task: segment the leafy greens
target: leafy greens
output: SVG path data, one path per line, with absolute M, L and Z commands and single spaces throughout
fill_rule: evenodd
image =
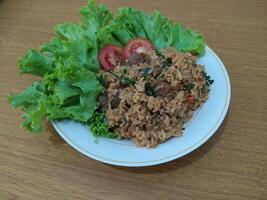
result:
M 77 24 L 71 23 L 62 24 L 55 27 L 55 34 L 51 41 L 43 45 L 38 49 L 30 49 L 25 56 L 19 61 L 20 71 L 21 74 L 30 74 L 42 77 L 41 81 L 35 82 L 19 94 L 13 94 L 9 96 L 9 101 L 14 108 L 21 108 L 24 112 L 23 116 L 24 121 L 22 126 L 31 132 L 37 133 L 43 130 L 42 121 L 46 119 L 52 120 L 61 119 L 69 119 L 89 124 L 95 135 L 114 138 L 116 136 L 109 130 L 108 125 L 103 122 L 103 115 L 96 112 L 99 105 L 97 99 L 100 94 L 104 92 L 104 88 L 98 74 L 100 67 L 98 60 L 98 53 L 101 48 L 108 44 L 115 44 L 123 46 L 127 44 L 129 40 L 138 37 L 146 38 L 152 42 L 157 50 L 168 47 L 174 47 L 178 50 L 184 52 L 190 52 L 199 55 L 203 55 L 205 48 L 205 43 L 202 35 L 173 22 L 169 19 L 161 15 L 158 11 L 148 14 L 142 11 L 131 8 L 123 8 L 119 9 L 118 13 L 115 17 L 104 4 L 97 5 L 95 0 L 89 0 L 87 6 L 80 8 L 81 22 Z
M 146 13 L 142 11 L 132 8 L 122 8 L 118 11 L 118 15 L 114 17 L 113 21 L 97 33 L 97 39 L 101 47 L 102 47 L 108 44 L 118 44 L 123 46 L 126 45 L 129 40 L 138 37 L 145 38 L 151 41 L 154 45 L 157 50 L 159 50 L 163 48 L 172 47 L 176 48 L 179 51 L 186 52 L 190 52 L 195 54 L 200 55 L 204 54 L 205 50 L 205 44 L 204 39 L 202 35 L 191 30 L 186 28 L 180 24 L 175 24 L 169 19 L 160 14 L 160 12 L 156 11 L 153 13 Z

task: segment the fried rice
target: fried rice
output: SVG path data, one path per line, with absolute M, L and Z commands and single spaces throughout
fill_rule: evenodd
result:
M 184 128 L 184 124 L 192 118 L 194 111 L 198 109 L 203 103 L 207 101 L 209 92 L 209 84 L 206 79 L 205 67 L 196 63 L 196 56 L 189 53 L 181 53 L 172 48 L 168 48 L 157 52 L 153 52 L 148 55 L 139 54 L 135 55 L 124 64 L 118 66 L 111 72 L 101 72 L 106 85 L 107 90 L 100 98 L 101 107 L 105 111 L 107 120 L 110 127 L 114 129 L 119 138 L 125 138 L 130 139 L 138 146 L 152 148 L 172 137 L 182 136 Z

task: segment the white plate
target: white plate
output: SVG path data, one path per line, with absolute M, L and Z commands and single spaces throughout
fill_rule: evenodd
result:
M 153 149 L 141 148 L 136 147 L 130 140 L 116 140 L 101 138 L 98 143 L 95 138 L 84 125 L 71 121 L 52 121 L 53 125 L 62 138 L 78 151 L 96 160 L 113 165 L 133 167 L 149 166 L 164 163 L 181 157 L 193 151 L 209 139 L 215 132 L 223 121 L 228 109 L 230 101 L 230 81 L 226 70 L 223 64 L 214 52 L 210 48 L 206 46 L 206 54 L 198 59 L 198 63 L 205 65 L 207 73 L 214 81 L 211 88 L 209 99 L 194 115 L 193 119 L 187 124 L 183 136 L 178 138 L 173 138 Z

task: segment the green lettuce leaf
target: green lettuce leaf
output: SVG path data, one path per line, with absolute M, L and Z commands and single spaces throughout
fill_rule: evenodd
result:
M 23 58 L 19 61 L 20 69 L 20 73 L 23 74 L 28 73 L 26 74 L 31 74 L 39 76 L 43 76 L 47 73 L 50 73 L 54 71 L 53 58 L 43 54 L 34 49 L 30 49 L 24 58 Z
M 81 25 L 84 30 L 86 30 L 87 36 L 87 37 L 91 42 L 92 43 L 88 51 L 90 55 L 88 60 L 88 64 L 91 66 L 96 68 L 95 71 L 99 69 L 100 66 L 98 61 L 98 57 L 99 47 L 97 43 L 96 36 L 97 32 L 101 30 L 100 29 L 104 27 L 109 23 L 113 16 L 111 12 L 109 10 L 104 4 L 99 4 L 101 5 L 97 6 L 95 0 L 89 0 L 86 6 L 81 8 L 80 10 L 81 20 L 82 20 Z
M 8 98 L 11 104 L 14 108 L 20 107 L 24 110 L 28 108 L 33 105 L 37 105 L 39 100 L 44 94 L 43 95 L 44 88 L 43 84 L 39 82 L 33 82 L 32 85 L 27 88 L 19 94 L 10 94 Z
M 11 104 L 14 108 L 18 108 L 19 107 L 25 112 L 22 117 L 23 117 L 24 121 L 22 125 L 25 128 L 31 132 L 39 132 L 43 130 L 42 127 L 42 121 L 46 116 L 43 100 L 45 99 L 44 91 L 44 87 L 42 83 L 38 82 L 34 82 L 34 83 L 19 94 L 15 95 L 14 94 L 9 96 L 9 100 Z
M 108 44 L 112 44 L 125 45 L 131 39 L 139 37 L 151 40 L 157 50 L 159 50 L 163 48 L 172 47 L 176 48 L 179 51 L 186 52 L 190 52 L 195 54 L 200 55 L 204 54 L 205 50 L 205 43 L 204 39 L 202 35 L 187 28 L 186 28 L 180 24 L 175 24 L 169 19 L 160 14 L 160 12 L 156 11 L 152 13 L 146 13 L 142 11 L 136 9 L 130 8 L 121 8 L 118 12 L 111 24 L 100 30 L 97 35 L 97 39 L 100 47 L 102 47 Z
M 79 24 L 66 23 L 56 26 L 55 31 L 56 36 L 52 39 L 49 43 L 45 44 L 41 47 L 41 51 L 53 55 L 56 65 L 62 65 L 66 66 L 74 63 L 89 70 L 97 72 L 99 69 L 99 63 L 95 64 L 95 61 L 92 61 L 92 59 L 95 60 L 96 54 L 90 50 L 96 48 L 94 42 L 88 38 L 88 34 L 86 30 L 84 30 Z
M 94 134 L 100 136 L 115 137 L 108 128 L 107 124 L 103 124 L 103 115 L 98 113 L 99 104 L 97 100 L 98 96 L 103 92 L 104 88 L 98 80 L 99 78 L 98 74 L 100 67 L 98 60 L 98 53 L 101 48 L 109 44 L 116 44 L 124 47 L 130 40 L 137 37 L 145 38 L 151 41 L 158 50 L 167 47 L 173 47 L 182 52 L 190 52 L 200 55 L 204 53 L 205 48 L 205 44 L 203 36 L 179 24 L 175 24 L 169 19 L 163 16 L 158 12 L 148 13 L 132 8 L 121 8 L 115 17 L 104 4 L 97 5 L 95 0 L 89 0 L 86 6 L 80 9 L 81 23 L 67 23 L 56 26 L 54 36 L 51 41 L 43 45 L 38 49 L 30 49 L 25 56 L 19 61 L 20 71 L 21 74 L 30 74 L 41 76 L 43 80 L 34 83 L 19 94 L 13 94 L 9 96 L 9 101 L 14 108 L 21 108 L 24 112 L 23 116 L 24 121 L 22 126 L 33 133 L 43 131 L 42 121 L 46 119 L 53 120 L 64 119 L 68 119 L 91 124 Z
M 179 24 L 176 24 L 173 32 L 173 36 L 178 35 L 178 37 L 172 37 L 174 38 L 171 46 L 175 47 L 178 51 L 186 52 L 190 52 L 197 55 L 203 55 L 205 52 L 205 43 L 203 35 L 200 34 L 193 31 L 193 30 L 185 28 L 185 27 Z
M 103 91 L 103 87 L 96 78 L 96 74 L 95 73 L 84 68 L 81 68 L 75 65 L 67 67 L 60 67 L 56 69 L 55 73 L 48 76 L 44 79 L 45 86 L 46 86 L 49 93 L 50 100 L 53 105 L 57 105 L 65 114 L 65 118 L 68 118 L 83 122 L 86 122 L 91 116 L 94 111 L 98 106 L 97 98 Z M 58 115 L 56 111 L 56 116 L 53 115 L 53 111 L 49 115 L 49 119 L 56 119 Z M 55 108 L 51 108 L 52 111 L 57 109 Z
M 105 46 L 109 44 L 113 44 L 121 46 L 126 46 L 129 40 L 130 40 L 136 37 L 131 31 L 127 29 L 125 25 L 121 23 L 114 22 L 101 29 L 97 34 L 97 41 L 100 48 L 102 48 Z
M 42 81 L 33 83 L 30 87 L 26 88 L 22 93 L 15 95 L 10 95 L 9 101 L 15 108 L 19 107 L 24 111 L 23 118 L 24 119 L 23 126 L 31 132 L 38 132 L 42 131 L 42 121 L 47 118 L 51 120 L 62 119 L 70 119 L 82 122 L 87 122 L 90 118 L 95 110 L 98 106 L 97 98 L 103 91 L 103 87 L 96 78 L 99 70 L 98 55 L 98 48 L 96 40 L 96 32 L 112 18 L 112 15 L 104 5 L 97 6 L 94 1 L 89 1 L 87 6 L 81 9 L 81 14 L 83 17 L 83 22 L 80 24 L 67 23 L 59 25 L 55 27 L 55 36 L 51 41 L 41 46 L 40 50 L 30 50 L 23 59 L 20 60 L 20 65 L 21 73 L 28 73 L 44 77 Z
M 89 32 L 91 36 L 90 38 L 94 38 L 95 40 L 95 35 L 97 31 L 98 31 L 103 27 L 107 25 L 111 20 L 113 16 L 111 12 L 109 10 L 104 4 L 96 5 L 96 1 L 94 0 L 89 0 L 86 6 L 81 8 L 80 11 L 81 18 L 82 22 L 82 25 L 84 29 L 88 30 L 88 34 Z

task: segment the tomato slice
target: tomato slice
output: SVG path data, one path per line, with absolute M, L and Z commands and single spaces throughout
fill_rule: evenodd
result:
M 145 39 L 141 38 L 136 38 L 138 39 L 134 39 L 128 42 L 127 46 L 124 48 L 123 53 L 125 57 L 125 59 L 128 59 L 132 54 L 139 53 L 148 53 L 154 50 L 156 50 L 155 49 L 152 43 L 149 41 Z
M 113 70 L 117 65 L 123 62 L 124 58 L 123 54 L 123 50 L 120 46 L 114 45 L 108 45 L 100 50 L 98 59 L 101 65 L 104 70 L 109 71 Z

